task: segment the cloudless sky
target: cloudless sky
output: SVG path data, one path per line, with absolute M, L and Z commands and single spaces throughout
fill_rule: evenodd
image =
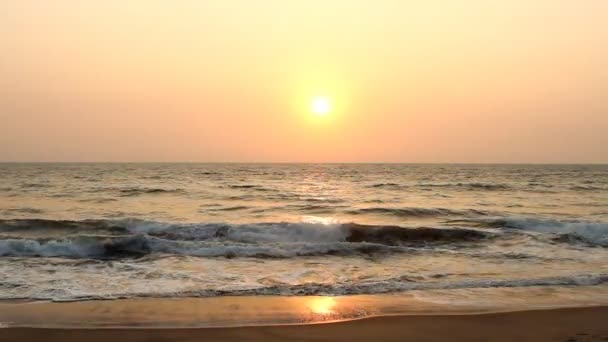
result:
M 0 161 L 137 161 L 348 162 L 519 162 L 550 163 L 608 162 L 608 0 L 444 0 L 440 1 L 372 0 L 258 0 L 104 0 L 1 0 L 0 5 Z M 310 113 L 310 100 L 322 95 L 332 106 L 324 118 Z

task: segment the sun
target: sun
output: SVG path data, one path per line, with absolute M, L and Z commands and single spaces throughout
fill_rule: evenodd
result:
M 322 96 L 316 96 L 311 99 L 310 104 L 310 109 L 312 113 L 318 116 L 324 116 L 328 114 L 331 110 L 331 103 L 329 99 L 329 98 Z

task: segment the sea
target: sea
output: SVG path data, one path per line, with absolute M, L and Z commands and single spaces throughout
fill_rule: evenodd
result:
M 570 288 L 608 285 L 608 165 L 345 164 L 306 164 L 92 163 L 88 164 L 50 163 L 0 163 L 0 299 L 62 302 L 100 299 L 213 297 L 226 296 L 332 296 L 389 294 L 433 290 L 502 289 Z

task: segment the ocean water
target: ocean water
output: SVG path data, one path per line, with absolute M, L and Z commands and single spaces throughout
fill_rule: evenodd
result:
M 411 291 L 522 288 L 545 286 L 557 287 L 598 286 L 608 284 L 608 165 L 448 165 L 362 164 L 0 164 L 0 299 L 23 299 L 64 301 L 148 297 L 160 298 L 241 295 L 333 295 L 395 293 Z

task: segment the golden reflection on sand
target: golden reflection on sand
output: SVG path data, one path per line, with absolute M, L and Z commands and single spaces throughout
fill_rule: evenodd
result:
M 310 299 L 309 299 L 305 305 L 313 314 L 321 315 L 326 316 L 330 315 L 334 315 L 337 313 L 333 308 L 337 305 L 336 300 L 332 297 L 315 297 Z
M 186 298 L 156 298 L 95 301 L 96 300 L 59 303 L 46 302 L 0 301 L 0 321 L 12 327 L 18 326 L 63 328 L 67 327 L 106 328 L 114 327 L 183 328 L 219 327 L 263 325 L 316 323 L 345 320 L 382 315 L 398 315 L 482 313 L 506 311 L 554 308 L 568 306 L 608 305 L 608 285 L 596 285 L 565 288 L 549 287 L 527 288 L 495 288 L 415 291 L 389 295 L 319 296 L 261 296 Z

